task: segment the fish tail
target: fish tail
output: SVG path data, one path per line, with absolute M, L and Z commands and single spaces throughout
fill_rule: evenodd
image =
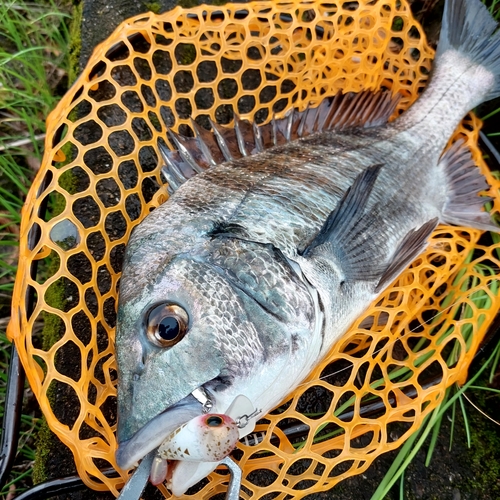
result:
M 439 122 L 442 135 L 446 141 L 467 112 L 484 102 L 500 96 L 500 33 L 497 29 L 497 23 L 480 0 L 446 0 L 440 39 L 434 62 L 433 75 L 427 88 L 415 104 L 400 118 L 398 126 L 404 129 L 413 128 L 412 135 L 423 135 L 429 124 Z
M 469 111 L 483 102 L 500 96 L 500 33 L 497 29 L 497 23 L 480 0 L 446 0 L 441 33 L 430 83 L 416 103 L 394 123 L 394 127 L 406 131 L 418 148 L 422 147 L 422 142 L 431 140 L 436 151 L 443 151 L 449 139 L 462 119 Z M 441 211 L 441 222 L 499 232 L 500 230 L 482 206 L 492 199 L 481 195 L 489 189 L 486 180 L 475 165 L 470 152 L 463 141 L 457 141 L 454 146 L 443 153 L 437 164 L 437 173 L 446 182 L 446 194 L 443 207 L 441 199 L 434 200 Z M 434 169 L 436 164 L 430 161 L 427 168 Z
M 436 65 L 437 87 L 444 88 L 452 79 L 456 94 L 452 90 L 449 95 L 462 105 L 455 106 L 461 112 L 474 107 L 483 102 L 500 96 L 500 32 L 497 24 L 484 4 L 479 0 L 446 0 L 440 39 L 436 55 Z M 443 169 L 448 186 L 446 201 L 442 214 L 443 222 L 469 226 L 485 230 L 500 231 L 488 213 L 481 207 L 492 198 L 477 196 L 490 188 L 474 162 L 469 151 L 461 140 L 442 155 L 439 166 Z
M 447 0 L 443 18 L 440 39 L 436 55 L 437 62 L 447 52 L 451 50 L 459 52 L 473 64 L 480 66 L 491 74 L 492 78 L 486 93 L 482 97 L 481 101 L 486 101 L 500 96 L 500 33 L 497 29 L 498 25 L 484 4 L 479 0 Z

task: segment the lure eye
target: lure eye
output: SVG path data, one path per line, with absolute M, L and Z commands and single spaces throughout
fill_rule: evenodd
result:
M 218 427 L 223 424 L 223 420 L 220 416 L 214 415 L 210 416 L 206 419 L 206 424 L 210 427 Z
M 147 322 L 147 335 L 149 340 L 154 344 L 160 347 L 172 347 L 184 337 L 188 328 L 188 316 L 185 310 L 178 305 L 170 304 L 164 304 L 154 308 L 149 312 Z

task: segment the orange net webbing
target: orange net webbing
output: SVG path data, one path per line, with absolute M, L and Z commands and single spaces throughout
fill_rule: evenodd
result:
M 117 291 L 123 252 L 132 228 L 168 196 L 161 180 L 157 140 L 166 136 L 166 126 L 189 135 L 191 117 L 205 127 L 209 118 L 228 124 L 234 110 L 243 118 L 264 122 L 294 106 L 300 110 L 340 91 L 388 88 L 403 95 L 398 112 L 412 104 L 427 81 L 433 55 L 405 0 L 341 2 L 279 1 L 220 6 L 203 6 L 187 10 L 177 8 L 163 15 L 145 14 L 126 21 L 94 53 L 85 71 L 48 119 L 46 150 L 41 169 L 30 191 L 23 212 L 19 263 L 9 335 L 15 342 L 30 383 L 52 431 L 73 451 L 79 475 L 92 489 L 118 491 L 128 474 L 108 479 L 99 469 L 115 464 L 116 376 L 113 346 Z M 255 439 L 239 445 L 234 454 L 243 470 L 243 498 L 259 498 L 269 493 L 297 498 L 329 488 L 346 477 L 363 472 L 379 454 L 400 446 L 442 400 L 447 386 L 464 381 L 469 363 L 500 306 L 495 286 L 499 247 L 473 229 L 439 226 L 427 251 L 385 292 L 283 405 L 260 421 Z M 458 129 L 455 138 L 463 136 L 491 186 L 495 212 L 499 209 L 498 182 L 489 172 L 477 147 L 479 120 L 470 115 Z M 215 471 L 195 498 L 209 498 L 227 488 L 228 475 Z M 45 320 L 45 342 L 33 333 L 40 319 Z M 300 435 L 289 434 L 292 426 L 302 429 Z

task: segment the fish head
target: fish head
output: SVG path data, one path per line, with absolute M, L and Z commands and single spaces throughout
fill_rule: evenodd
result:
M 142 265 L 137 255 L 127 257 L 120 287 L 116 343 L 118 370 L 118 441 L 117 464 L 124 469 L 129 468 L 150 451 L 160 445 L 168 435 L 180 425 L 202 413 L 204 407 L 191 393 L 201 387 L 210 394 L 214 411 L 224 413 L 236 397 L 242 394 L 264 409 L 279 402 L 286 393 L 275 390 L 265 396 L 299 346 L 307 344 L 307 336 L 313 320 L 310 299 L 301 282 L 296 276 L 290 281 L 293 271 L 280 261 L 275 267 L 291 276 L 281 276 L 281 287 L 273 283 L 258 283 L 257 277 L 267 274 L 259 266 L 271 266 L 262 255 L 252 269 L 247 256 L 242 255 L 241 244 L 224 243 L 216 248 L 161 258 L 151 254 L 143 257 L 156 262 L 154 268 Z M 148 272 L 139 273 L 139 268 L 147 268 Z

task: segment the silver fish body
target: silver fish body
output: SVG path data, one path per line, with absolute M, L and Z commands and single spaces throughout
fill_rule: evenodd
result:
M 447 142 L 464 114 L 481 102 L 500 94 L 500 36 L 494 34 L 487 44 L 495 24 L 477 0 L 448 3 L 433 80 L 415 106 L 391 124 L 337 128 L 322 131 L 257 153 L 228 161 L 201 172 L 180 186 L 167 202 L 151 213 L 135 230 L 128 244 L 121 283 L 116 344 L 119 373 L 118 465 L 128 468 L 161 443 L 174 429 L 202 412 L 202 406 L 191 393 L 201 387 L 212 397 L 212 412 L 224 413 L 239 393 L 245 395 L 262 414 L 270 410 L 307 376 L 309 371 L 375 298 L 422 251 L 437 222 L 461 224 L 486 229 L 496 229 L 481 207 L 486 200 L 477 194 L 488 187 L 460 142 L 443 154 Z M 179 307 L 187 314 L 186 333 L 167 348 L 157 344 L 147 332 L 152 323 L 152 311 L 163 304 Z M 178 495 L 213 469 L 216 464 L 201 465 L 197 468 L 180 462 L 169 486 Z M 461 38 L 450 36 L 451 26 L 472 16 L 480 22 L 484 40 L 476 46 L 465 41 L 472 37 L 469 25 Z

